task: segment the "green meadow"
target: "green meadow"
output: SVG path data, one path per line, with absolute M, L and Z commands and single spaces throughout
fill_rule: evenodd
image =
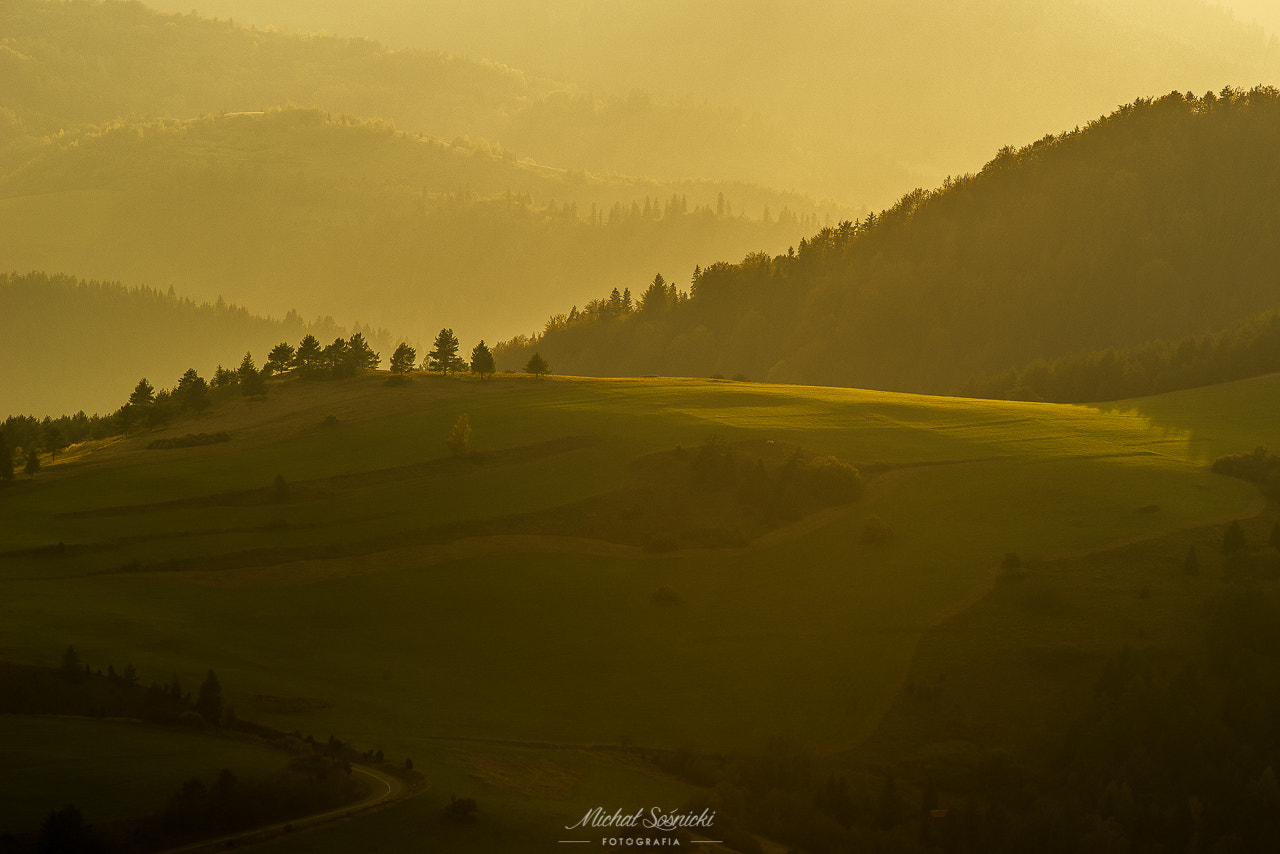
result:
M 1207 471 L 1213 457 L 1279 443 L 1280 426 L 1263 403 L 1280 388 L 1277 377 L 1101 407 L 963 400 L 853 390 L 688 380 L 473 379 L 418 376 L 402 387 L 378 375 L 331 383 L 274 382 L 265 401 L 228 400 L 199 418 L 93 447 L 77 447 L 0 492 L 0 656 L 53 665 L 69 643 L 94 667 L 134 663 L 144 683 L 177 674 L 190 686 L 213 667 L 228 701 L 244 717 L 415 759 L 434 787 L 403 807 L 360 820 L 391 826 L 436 809 L 450 792 L 474 795 L 506 816 L 485 833 L 515 834 L 625 793 L 676 799 L 684 790 L 582 751 L 602 744 L 752 751 L 781 739 L 822 755 L 850 748 L 870 732 L 899 688 L 924 633 L 989 591 L 1008 552 L 1030 565 L 1247 514 L 1257 490 Z M 776 441 L 846 461 L 866 471 L 865 497 L 759 536 L 744 546 L 654 552 L 574 534 L 574 510 L 630 486 L 648 455 L 700 446 L 712 433 L 735 443 Z M 460 757 L 461 750 L 493 755 L 555 785 L 512 788 Z M 319 698 L 328 705 L 293 714 L 253 711 L 254 695 Z M 156 438 L 226 430 L 232 441 L 205 447 L 147 451 Z M 460 413 L 470 419 L 475 460 L 451 460 L 444 440 Z M 506 519 L 557 519 L 555 530 L 503 536 Z M 869 545 L 860 534 L 873 515 L 889 526 L 889 541 Z M 287 500 L 271 494 L 277 474 L 289 485 Z M 676 592 L 676 603 L 655 602 L 661 588 Z

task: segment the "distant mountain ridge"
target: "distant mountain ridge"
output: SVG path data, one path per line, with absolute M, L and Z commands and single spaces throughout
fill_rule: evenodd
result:
M 799 152 L 771 146 L 751 163 L 750 180 L 859 204 L 885 206 L 911 186 L 936 184 L 947 175 L 977 170 L 993 150 L 1007 144 L 1020 145 L 1049 129 L 1082 125 L 1141 94 L 1280 83 L 1280 44 L 1211 0 L 916 0 L 906 3 L 883 0 L 696 0 L 380 0 L 352 4 L 335 0 L 152 0 L 152 5 L 174 11 L 190 10 L 295 30 L 365 35 L 401 47 L 426 47 L 486 58 L 544 77 L 565 80 L 605 98 L 649 91 L 659 101 L 683 96 L 706 109 L 735 109 L 756 120 L 743 123 L 786 129 Z M 546 160 L 546 150 L 505 133 L 503 143 Z M 683 135 L 688 118 L 662 127 L 666 136 L 697 140 L 697 134 Z M 575 124 L 583 115 L 568 110 L 564 117 Z
M 13 268 L 87 272 L 131 283 L 178 287 L 194 299 L 226 298 L 271 313 L 329 314 L 395 328 L 399 334 L 426 338 L 444 325 L 490 341 L 533 326 L 531 321 L 561 302 L 584 299 L 603 284 L 644 282 L 658 268 L 686 275 L 696 264 L 766 246 L 783 247 L 799 240 L 840 208 L 822 208 L 804 197 L 755 187 L 696 181 L 669 183 L 567 172 L 516 160 L 502 151 L 457 145 L 396 131 L 389 123 L 332 116 L 320 110 L 285 110 L 194 119 L 127 122 L 49 139 L 21 166 L 0 179 L 0 228 L 10 241 L 0 259 Z
M 336 114 L 391 121 L 403 129 L 469 145 L 481 142 L 563 169 L 648 176 L 669 180 L 700 178 L 760 183 L 768 158 L 814 167 L 804 147 L 788 128 L 698 100 L 662 99 L 640 92 L 600 97 L 575 84 L 529 74 L 494 62 L 425 49 L 395 50 L 362 38 L 289 34 L 255 29 L 194 14 L 162 14 L 136 2 L 7 0 L 0 45 L 0 76 L 7 84 L 0 96 L 0 173 L 5 144 L 91 125 L 158 117 L 180 119 L 289 106 L 321 108 Z

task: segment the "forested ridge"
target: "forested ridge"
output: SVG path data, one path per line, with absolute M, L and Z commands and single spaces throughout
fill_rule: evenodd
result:
M 188 118 L 293 105 L 391 121 L 401 128 L 480 147 L 498 147 L 560 167 L 677 179 L 692 176 L 759 181 L 769 174 L 760 167 L 770 159 L 812 166 L 810 157 L 787 126 L 702 101 L 658 96 L 641 91 L 599 96 L 573 83 L 535 75 L 488 60 L 426 49 L 394 50 L 368 39 L 263 30 L 198 14 L 163 14 L 136 2 L 48 2 L 44 0 L 8 0 L 0 50 L 0 74 L 7 82 L 0 104 L 0 154 L 7 144 L 28 147 L 46 134 L 137 117 Z
M 883 212 L 823 229 L 784 255 L 751 254 L 736 264 L 718 262 L 697 271 L 686 293 L 662 281 L 663 298 L 640 282 L 633 311 L 577 310 L 552 318 L 540 335 L 506 342 L 498 351 L 502 367 L 536 349 L 562 372 L 588 374 L 745 375 L 753 379 L 935 393 L 958 393 L 974 378 L 1082 352 L 1127 347 L 1225 329 L 1280 305 L 1280 161 L 1280 91 L 1260 88 L 1137 100 L 1090 124 L 1019 148 L 1005 147 L 979 173 L 949 179 L 933 191 L 917 189 Z
M 645 173 L 737 177 L 881 208 L 915 185 L 932 186 L 946 175 L 976 169 L 994 149 L 1092 119 L 1141 94 L 1253 85 L 1277 79 L 1280 50 L 1263 31 L 1215 0 L 1074 0 L 1067 2 L 916 0 L 811 0 L 802 4 L 765 0 L 523 0 L 367 0 L 356 7 L 333 0 L 202 0 L 201 12 L 284 29 L 365 35 L 399 47 L 414 46 L 488 58 L 536 75 L 575 82 L 594 96 L 535 99 L 495 138 L 546 163 L 567 154 L 581 167 Z M 149 0 L 157 8 L 186 13 L 193 5 L 185 0 Z M 717 121 L 727 107 L 736 121 Z
M 643 94 L 601 100 L 568 84 L 544 80 L 493 63 L 428 51 L 394 51 L 367 40 L 264 32 L 198 15 L 165 15 L 133 2 L 15 0 L 6 6 L 0 51 L 0 269 L 126 282 L 213 304 L 219 297 L 265 315 L 335 316 L 343 323 L 386 327 L 413 341 L 447 324 L 469 338 L 509 336 L 562 303 L 584 299 L 603 283 L 625 282 L 656 266 L 688 272 L 704 257 L 735 257 L 758 248 L 778 249 L 853 211 L 847 207 L 748 183 L 684 176 L 723 173 L 686 163 L 658 170 L 676 178 L 656 179 L 616 170 L 630 159 L 579 161 L 579 148 L 691 151 L 690 135 L 702 137 L 703 163 L 728 155 L 726 146 L 760 147 L 740 116 L 687 104 L 674 106 Z M 119 389 L 143 375 L 225 358 L 177 347 L 169 364 L 121 366 L 107 376 L 117 352 L 81 349 L 74 327 L 62 324 L 61 353 L 74 362 L 94 359 L 99 376 Z M 109 405 L 60 388 L 68 374 L 27 393 L 33 383 L 7 383 L 7 410 L 52 413 Z M 547 153 L 571 142 L 549 165 L 528 158 L 509 126 L 538 127 Z M 0 332 L 15 340 L 48 325 L 47 312 L 26 315 L 15 310 L 0 317 Z M 242 340 L 235 352 L 268 345 Z
M 51 138 L 29 160 L 0 180 L 0 228 L 7 236 L 3 261 L 10 270 L 47 270 L 176 290 L 181 296 L 212 303 L 220 297 L 280 317 L 292 310 L 391 328 L 401 337 L 416 339 L 447 324 L 469 337 L 499 339 L 560 302 L 588 293 L 602 281 L 624 281 L 659 263 L 689 270 L 705 252 L 725 256 L 761 245 L 784 245 L 813 230 L 826 212 L 801 197 L 747 186 L 694 181 L 670 183 L 572 174 L 517 160 L 500 151 L 457 145 L 395 130 L 389 123 L 331 115 L 321 110 L 284 109 L 253 115 L 121 122 Z M 77 361 L 90 355 L 81 345 L 102 332 L 79 334 L 74 314 L 50 330 L 48 312 L 37 301 L 15 304 L 0 323 L 14 339 L 53 334 L 63 342 L 59 353 Z M 56 392 L 62 381 L 45 380 L 41 397 L 12 395 L 11 410 L 72 411 L 106 404 Z M 155 370 L 134 364 L 111 374 L 118 385 Z M 192 351 L 173 359 L 187 365 L 225 358 Z M 231 355 L 274 342 L 243 340 Z M 117 353 L 98 363 L 105 372 Z

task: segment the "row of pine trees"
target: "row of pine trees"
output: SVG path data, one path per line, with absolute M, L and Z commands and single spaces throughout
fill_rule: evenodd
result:
M 50 455 L 52 461 L 68 446 L 83 441 L 127 434 L 136 427 L 158 427 L 182 415 L 203 413 L 218 399 L 232 395 L 236 389 L 245 397 L 264 397 L 268 379 L 290 375 L 308 379 L 335 379 L 351 377 L 377 369 L 383 360 L 358 331 L 346 339 L 339 337 L 323 347 L 313 334 L 307 334 L 296 347 L 284 341 L 272 348 L 260 368 L 249 351 L 235 370 L 218 365 L 210 379 L 201 376 L 194 367 L 186 370 L 172 389 L 158 389 L 145 377 L 138 381 L 125 404 L 109 415 L 88 416 L 82 411 L 75 415 L 39 420 L 32 416 L 10 416 L 0 426 L 0 481 L 14 479 L 18 465 L 32 478 L 39 472 L 41 451 Z M 442 328 L 420 364 L 416 348 L 402 341 L 389 359 L 390 372 L 401 382 L 415 370 L 447 374 L 472 372 L 484 380 L 496 373 L 495 356 L 483 339 L 473 347 L 469 361 L 459 355 L 461 344 L 451 328 Z M 535 352 L 525 364 L 524 371 L 540 378 L 551 371 L 546 361 Z

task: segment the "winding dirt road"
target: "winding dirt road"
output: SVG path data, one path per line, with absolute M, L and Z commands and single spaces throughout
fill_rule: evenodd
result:
M 222 851 L 233 844 L 238 845 L 265 841 L 277 836 L 354 815 L 377 806 L 391 802 L 403 796 L 404 786 L 400 781 L 375 769 L 359 765 L 351 765 L 352 772 L 372 779 L 373 790 L 368 797 L 356 803 L 328 811 L 242 831 L 213 839 L 205 840 L 166 850 L 160 854 L 203 854 L 207 852 Z

